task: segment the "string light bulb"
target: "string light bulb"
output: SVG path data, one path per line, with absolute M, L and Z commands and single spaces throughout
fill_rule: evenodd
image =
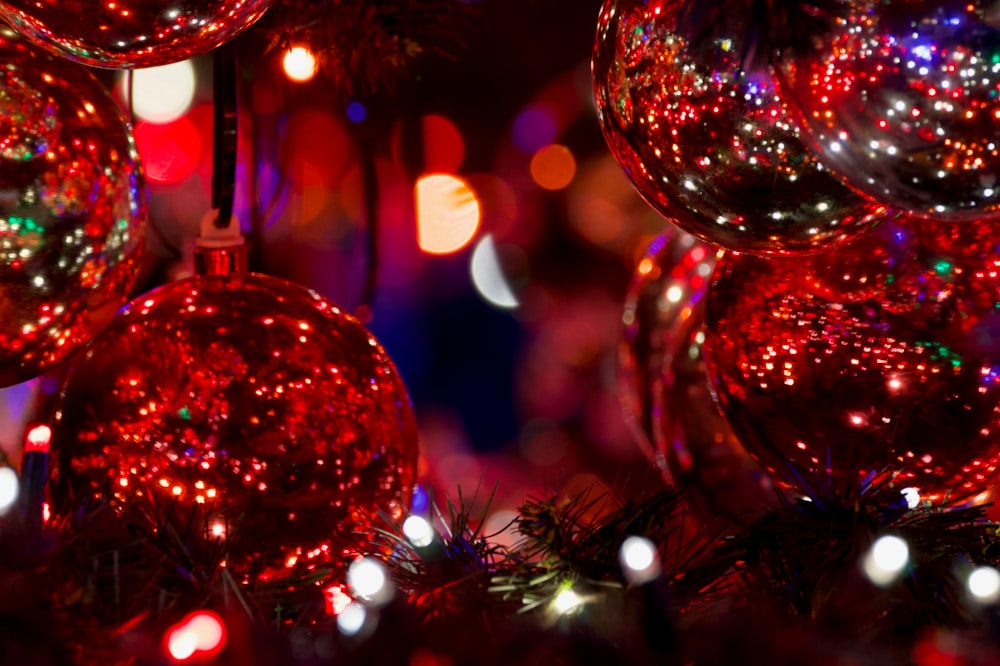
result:
M 347 576 L 347 584 L 352 596 L 362 599 L 374 605 L 381 605 L 389 601 L 393 592 L 393 587 L 382 564 L 373 558 L 365 557 L 356 560 L 348 567 Z
M 309 48 L 302 46 L 295 46 L 286 51 L 283 61 L 283 68 L 287 77 L 291 80 L 297 82 L 306 82 L 312 79 L 318 71 L 318 64 L 315 56 Z
M 341 633 L 346 636 L 353 636 L 359 633 L 364 626 L 367 619 L 367 612 L 365 608 L 362 604 L 354 602 L 348 605 L 337 617 L 337 626 Z
M 427 520 L 418 515 L 410 515 L 404 522 L 402 527 L 404 534 L 414 547 L 419 548 L 423 548 L 431 544 L 434 538 L 434 529 Z
M 909 563 L 910 557 L 908 544 L 902 538 L 892 535 L 885 535 L 877 538 L 863 558 L 861 564 L 863 571 L 872 583 L 880 587 L 886 587 L 896 581 Z
M 623 574 L 628 582 L 632 585 L 642 585 L 655 579 L 660 573 L 661 569 L 658 552 L 653 542 L 644 537 L 636 536 L 630 536 L 623 541 L 619 552 L 619 558 Z
M 194 656 L 209 658 L 216 656 L 225 646 L 227 635 L 225 625 L 220 616 L 212 611 L 201 610 L 190 614 L 180 622 L 169 629 L 166 635 L 166 644 L 167 650 L 172 658 L 177 661 L 185 661 Z
M 981 566 L 971 572 L 966 582 L 967 588 L 973 600 L 982 605 L 988 605 L 996 603 L 1000 598 L 1000 571 L 993 567 L 987 566 Z
M 567 586 L 562 589 L 554 598 L 552 604 L 555 611 L 561 615 L 568 615 L 574 613 L 583 605 L 584 601 L 571 587 Z

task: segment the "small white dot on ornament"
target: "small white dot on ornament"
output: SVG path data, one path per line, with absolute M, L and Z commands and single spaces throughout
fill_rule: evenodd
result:
M 901 494 L 906 502 L 909 509 L 914 509 L 919 506 L 921 499 L 918 489 L 913 487 L 908 487 L 901 490 Z

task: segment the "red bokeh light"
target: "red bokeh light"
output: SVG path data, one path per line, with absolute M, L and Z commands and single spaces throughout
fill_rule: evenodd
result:
M 24 449 L 25 453 L 33 451 L 48 452 L 50 447 L 51 431 L 49 426 L 42 424 L 30 429 L 27 434 Z
M 166 631 L 165 640 L 167 652 L 176 661 L 186 661 L 193 658 L 202 659 L 210 659 L 216 656 L 224 649 L 227 639 L 226 627 L 220 616 L 214 612 L 202 610 L 187 615 L 183 620 Z
M 203 142 L 197 128 L 189 117 L 186 116 L 167 124 L 156 124 L 142 121 L 135 127 L 135 139 L 146 175 L 152 184 L 172 184 L 184 180 L 194 171 L 202 156 Z

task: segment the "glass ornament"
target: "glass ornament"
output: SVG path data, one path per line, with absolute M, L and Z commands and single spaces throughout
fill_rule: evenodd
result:
M 103 2 L 89 2 L 85 0 L 63 0 L 59 2 L 38 2 L 30 0 L 1 0 L 0 17 L 18 32 L 52 53 L 89 66 L 115 69 L 142 68 L 170 64 L 207 52 L 232 39 L 252 25 L 273 5 L 275 0 L 173 0 L 169 2 L 151 2 L 147 0 L 119 0 Z
M 983 0 L 948 2 L 921 0 L 892 0 L 888 2 L 854 1 L 844 3 L 844 15 L 828 19 L 826 29 L 817 32 L 804 48 L 784 50 L 775 69 L 780 91 L 801 124 L 803 138 L 821 161 L 849 185 L 872 200 L 910 215 L 931 219 L 977 221 L 1000 215 L 1000 95 L 1000 28 L 994 3 Z
M 4 64 L 0 77 L 0 386 L 8 386 L 36 377 L 76 352 L 107 324 L 126 301 L 139 269 L 147 211 L 144 178 L 129 126 L 105 88 L 83 67 L 47 54 L 5 30 L 0 30 L 0 58 Z
M 719 264 L 708 297 L 706 345 L 709 375 L 730 425 L 748 451 L 779 484 L 807 494 L 825 490 L 849 497 L 873 486 L 895 488 L 908 497 L 939 506 L 946 502 L 981 503 L 992 498 L 1000 464 L 1000 241 L 1000 230 L 988 223 L 953 224 L 928 222 L 887 224 L 862 241 L 830 253 L 795 259 L 727 255 Z
M 155 541 L 187 527 L 186 551 L 218 554 L 218 560 L 203 565 L 209 573 L 223 569 L 239 583 L 249 585 L 295 580 L 340 566 L 343 555 L 335 546 L 335 536 L 378 525 L 380 513 L 391 520 L 402 517 L 416 473 L 418 432 L 406 389 L 387 353 L 364 326 L 313 291 L 263 274 L 200 275 L 165 285 L 131 302 L 75 364 L 58 402 L 53 433 L 52 507 L 61 516 L 88 506 L 109 504 L 134 533 L 148 535 Z
M 770 482 L 751 461 L 716 404 L 710 389 L 703 352 L 705 315 L 704 300 L 717 258 L 717 250 L 686 233 L 663 235 L 655 239 L 637 266 L 625 305 L 623 338 L 619 346 L 619 367 L 622 384 L 622 398 L 628 420 L 644 450 L 668 481 L 682 487 L 690 504 L 706 519 L 721 516 L 740 523 L 751 522 L 767 504 Z
M 687 3 L 659 0 L 606 0 L 601 11 L 593 57 L 593 86 L 603 132 L 610 149 L 641 196 L 663 216 L 695 236 L 728 249 L 765 254 L 811 253 L 848 243 L 891 214 L 884 206 L 869 203 L 840 184 L 808 151 L 776 91 L 768 68 L 743 64 L 749 21 L 733 21 L 722 34 L 707 34 L 686 14 Z

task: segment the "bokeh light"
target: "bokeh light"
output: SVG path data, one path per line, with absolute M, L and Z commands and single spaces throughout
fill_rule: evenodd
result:
M 393 130 L 390 141 L 391 152 L 394 160 L 398 165 L 428 173 L 455 173 L 461 168 L 465 154 L 465 144 L 462 134 L 454 122 L 444 116 L 436 114 L 430 114 L 422 117 L 412 130 L 406 123 L 398 123 Z
M 504 309 L 518 308 L 519 302 L 508 282 L 500 263 L 496 247 L 491 234 L 486 234 L 477 243 L 470 260 L 470 271 L 474 286 L 480 295 L 488 302 L 497 307 Z
M 166 641 L 167 650 L 172 658 L 178 661 L 184 661 L 194 656 L 209 657 L 216 655 L 225 647 L 226 639 L 226 629 L 221 617 L 214 612 L 201 610 L 191 614 L 168 630 Z
M 358 603 L 350 603 L 337 617 L 337 625 L 340 632 L 346 636 L 353 636 L 359 633 L 364 626 L 367 618 L 367 612 L 364 606 Z
M 967 588 L 970 594 L 975 601 L 981 604 L 992 604 L 1000 600 L 1000 571 L 993 567 L 987 566 L 983 566 L 975 569 L 971 572 L 967 580 Z
M 885 587 L 896 581 L 910 561 L 909 548 L 906 542 L 897 536 L 885 535 L 878 538 L 862 559 L 862 570 L 872 583 L 880 587 Z
M 466 246 L 476 234 L 481 220 L 481 209 L 476 195 L 467 184 L 457 177 L 443 173 L 421 177 L 415 185 L 415 193 L 419 247 L 425 252 L 431 254 L 450 254 Z
M 326 588 L 324 592 L 327 613 L 331 615 L 339 615 L 351 604 L 353 600 L 346 590 L 346 586 L 342 584 L 334 584 Z
M 554 141 L 559 129 L 557 121 L 551 109 L 544 105 L 533 105 L 523 110 L 516 118 L 512 126 L 511 135 L 513 144 L 524 153 L 531 154 Z
M 423 548 L 431 544 L 434 538 L 434 530 L 428 521 L 419 515 L 411 515 L 403 522 L 403 533 L 412 544 L 418 548 Z
M 30 429 L 26 436 L 24 449 L 25 453 L 32 451 L 48 452 L 50 448 L 51 429 L 48 425 L 40 424 Z
M 149 122 L 161 124 L 172 122 L 185 114 L 191 106 L 196 88 L 196 78 L 195 71 L 190 60 L 183 61 L 158 67 L 133 70 L 132 95 L 132 109 L 136 117 Z M 119 90 L 123 99 L 128 100 L 128 92 L 127 74 L 123 72 L 119 75 Z
M 145 173 L 151 184 L 172 184 L 180 182 L 192 174 L 201 159 L 203 146 L 200 133 L 189 117 L 183 117 L 169 124 L 160 124 L 148 122 L 141 122 L 135 127 L 134 135 Z
M 570 614 L 578 610 L 584 603 L 582 598 L 570 587 L 565 587 L 555 597 L 552 604 L 555 611 L 561 615 L 565 615 Z
M 562 463 L 572 447 L 572 442 L 564 427 L 555 420 L 540 418 L 536 418 L 524 424 L 519 436 L 519 446 L 522 456 L 531 463 L 539 467 L 548 467 Z
M 628 582 L 632 585 L 642 585 L 655 579 L 660 573 L 660 565 L 656 546 L 648 538 L 637 536 L 630 536 L 623 541 L 619 552 L 619 558 L 623 574 Z
M 372 558 L 365 557 L 354 561 L 349 567 L 347 573 L 347 583 L 352 595 L 376 603 L 386 601 L 391 594 L 391 586 L 384 568 L 381 563 Z
M 195 652 L 197 648 L 197 638 L 193 632 L 184 627 L 172 631 L 169 636 L 167 646 L 171 657 L 178 661 L 184 661 L 190 658 Z
M 285 54 L 282 63 L 286 76 L 291 80 L 297 82 L 306 82 L 312 79 L 318 71 L 318 64 L 315 55 L 307 48 L 303 46 L 296 46 L 289 49 Z
M 544 189 L 553 191 L 563 189 L 571 183 L 576 173 L 576 161 L 570 150 L 565 146 L 557 144 L 552 144 L 538 150 L 531 159 L 530 172 L 535 183 Z
M 0 467 L 0 514 L 5 513 L 15 501 L 18 495 L 18 478 L 16 473 L 11 467 Z
M 483 524 L 482 533 L 490 537 L 491 543 L 507 548 L 515 548 L 520 536 L 516 528 L 516 521 L 521 516 L 512 508 L 494 511 Z
M 353 101 L 349 102 L 345 110 L 345 114 L 350 121 L 357 124 L 364 122 L 367 117 L 367 110 L 364 104 L 354 99 Z

